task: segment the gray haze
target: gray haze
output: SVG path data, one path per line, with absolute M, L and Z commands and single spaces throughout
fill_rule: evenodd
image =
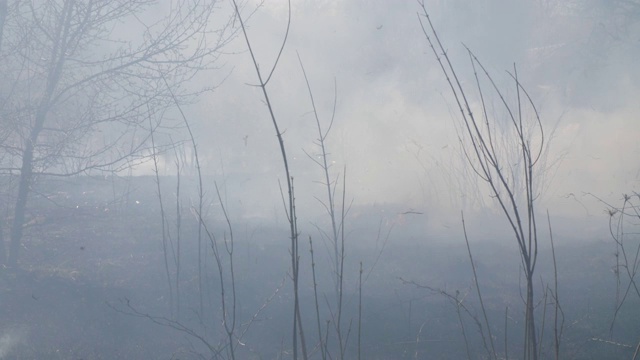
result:
M 347 168 L 347 196 L 358 206 L 386 203 L 423 212 L 430 227 L 444 229 L 458 224 L 458 213 L 499 213 L 482 184 L 478 183 L 466 164 L 456 133 L 457 112 L 448 87 L 420 28 L 415 1 L 295 1 L 292 5 L 291 34 L 268 88 L 285 138 L 298 195 L 300 217 L 308 217 L 323 211 L 313 196 L 322 196 L 321 171 L 304 153 L 317 154 L 317 132 L 305 83 L 296 53 L 301 57 L 312 87 L 319 114 L 325 128 L 330 120 L 334 96 L 334 80 L 337 87 L 336 117 L 328 142 L 334 175 Z M 466 85 L 473 86 L 472 72 L 462 42 L 474 51 L 502 87 L 513 88 L 508 75 L 515 63 L 521 80 L 530 93 L 543 119 L 548 143 L 543 174 L 539 179 L 539 209 L 549 209 L 554 217 L 593 224 L 604 215 L 604 206 L 585 192 L 613 202 L 637 185 L 640 123 L 637 118 L 639 72 L 633 61 L 639 57 L 640 28 L 636 17 L 624 12 L 623 4 L 592 0 L 552 2 L 542 1 L 513 2 L 487 1 L 427 1 L 427 6 L 449 53 Z M 284 179 L 278 144 L 259 88 L 251 86 L 257 79 L 242 37 L 237 37 L 227 48 L 223 67 L 208 76 L 198 76 L 199 85 L 220 85 L 188 109 L 203 159 L 203 170 L 219 182 L 228 179 L 228 197 L 244 216 L 270 219 L 283 215 L 277 181 Z M 286 27 L 287 1 L 268 1 L 249 19 L 248 32 L 262 69 L 271 67 Z M 249 1 L 245 8 L 247 15 L 256 4 Z M 171 174 L 173 161 L 169 158 L 166 172 Z M 490 99 L 494 107 L 499 110 L 498 99 Z M 471 99 L 477 107 L 479 99 Z
M 0 64 L 0 121 L 0 186 L 0 329 L 0 358 L 166 359 L 221 358 L 254 359 L 297 358 L 298 328 L 305 330 L 312 358 L 352 358 L 391 359 L 509 358 L 537 348 L 535 337 L 539 329 L 541 358 L 570 358 L 630 358 L 637 345 L 640 291 L 635 287 L 640 260 L 637 234 L 640 193 L 622 203 L 623 194 L 638 191 L 640 143 L 640 3 L 636 0 L 425 0 L 428 11 L 476 116 L 486 108 L 503 172 L 512 189 L 518 221 L 527 222 L 527 209 L 536 208 L 537 224 L 514 234 L 490 188 L 469 165 L 483 162 L 471 155 L 460 109 L 420 25 L 420 4 L 415 0 L 291 0 L 291 31 L 267 89 L 284 140 L 296 197 L 290 204 L 279 144 L 238 19 L 228 1 L 149 2 L 142 0 L 0 2 Z M 525 200 L 522 150 L 535 149 L 542 137 L 533 131 L 525 146 L 517 136 L 503 104 L 483 75 L 481 98 L 466 47 L 474 51 L 509 104 L 522 95 L 510 75 L 515 73 L 538 111 L 546 140 L 533 185 L 534 206 Z M 286 0 L 245 0 L 240 11 L 262 74 L 269 75 L 285 35 L 289 8 Z M 348 213 L 331 224 L 320 154 L 316 121 L 302 66 L 306 72 L 321 125 L 326 131 L 335 115 L 326 143 L 336 210 Z M 58 52 L 60 34 L 70 34 L 83 40 Z M 83 13 L 98 16 L 90 32 L 84 32 Z M 204 190 L 199 195 L 195 147 L 199 156 Z M 561 347 L 557 335 L 559 310 L 566 330 Z M 297 221 L 288 222 L 286 205 L 295 203 Z M 549 246 L 548 209 L 556 247 Z M 532 109 L 525 107 L 524 120 L 535 125 Z M 490 355 L 487 338 L 501 347 Z

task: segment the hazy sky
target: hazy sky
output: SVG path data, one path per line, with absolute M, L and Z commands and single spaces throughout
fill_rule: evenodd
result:
M 318 0 L 293 1 L 290 36 L 268 89 L 286 144 L 302 214 L 322 211 L 314 196 L 323 196 L 322 172 L 304 153 L 318 153 L 314 143 L 318 136 L 310 100 L 297 57 L 299 53 L 309 78 L 322 124 L 326 128 L 330 120 L 336 84 L 337 100 L 335 122 L 327 142 L 334 177 L 347 168 L 347 195 L 355 204 L 394 203 L 422 211 L 433 221 L 441 221 L 460 211 L 483 211 L 494 206 L 491 199 L 477 191 L 485 186 L 476 181 L 463 159 L 455 128 L 458 114 L 445 80 L 423 35 L 418 20 L 419 5 L 413 0 Z M 633 16 L 616 1 L 592 0 L 574 1 L 434 0 L 426 2 L 432 19 L 476 106 L 479 102 L 472 84 L 472 72 L 462 42 L 473 50 L 509 95 L 515 89 L 505 70 L 512 70 L 515 62 L 521 79 L 540 111 L 550 148 L 541 185 L 540 209 L 550 208 L 557 216 L 602 216 L 603 206 L 582 194 L 587 191 L 613 202 L 638 185 L 640 120 L 637 84 L 640 77 L 634 60 L 640 55 L 640 15 Z M 285 177 L 277 142 L 260 89 L 252 85 L 257 81 L 243 38 L 237 37 L 226 49 L 223 68 L 199 79 L 205 84 L 224 83 L 190 108 L 206 172 L 221 181 L 226 175 L 231 198 L 253 216 L 283 212 L 277 180 Z M 248 22 L 249 36 L 263 72 L 272 66 L 286 27 L 287 13 L 286 1 L 266 0 Z M 502 116 L 497 97 L 489 98 L 498 119 Z M 257 3 L 250 1 L 244 11 L 246 16 Z

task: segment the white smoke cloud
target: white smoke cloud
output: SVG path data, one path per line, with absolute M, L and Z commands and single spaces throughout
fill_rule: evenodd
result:
M 0 337 L 0 360 L 4 359 L 11 354 L 14 349 L 19 345 L 23 343 L 27 335 L 26 329 L 13 329 L 4 331 Z

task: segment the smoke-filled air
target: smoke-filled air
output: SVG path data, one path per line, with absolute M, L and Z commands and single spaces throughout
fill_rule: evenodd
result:
M 320 359 L 493 359 L 640 359 L 640 117 L 640 0 L 394 0 L 161 0 L 0 0 L 0 359 Z

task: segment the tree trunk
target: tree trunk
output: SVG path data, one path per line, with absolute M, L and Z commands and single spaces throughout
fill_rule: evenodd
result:
M 63 17 L 60 20 L 60 25 L 57 30 L 51 54 L 52 63 L 47 78 L 47 84 L 45 92 L 39 104 L 36 114 L 35 121 L 25 145 L 25 149 L 23 153 L 19 185 L 16 203 L 14 211 L 14 219 L 11 230 L 10 249 L 8 261 L 10 267 L 16 267 L 18 262 L 25 218 L 26 206 L 33 179 L 33 170 L 34 150 L 51 106 L 50 101 L 59 82 L 66 56 L 67 47 L 69 44 L 71 21 L 73 18 L 74 1 L 64 1 Z
M 14 217 L 11 230 L 10 239 L 10 249 L 8 261 L 8 266 L 16 268 L 18 261 L 25 220 L 25 216 L 27 201 L 32 180 L 33 143 L 33 141 L 28 141 L 23 157 L 18 192 L 14 213 Z
M 0 52 L 2 48 L 3 34 L 5 20 L 7 16 L 8 0 L 0 0 Z M 4 219 L 0 218 L 0 267 L 6 264 L 6 253 L 4 237 L 4 228 L 2 223 Z
M 53 91 L 54 86 L 49 86 L 47 94 L 40 104 L 36 116 L 35 123 L 27 140 L 24 152 L 23 151 L 21 171 L 20 174 L 17 198 L 14 210 L 14 219 L 12 225 L 10 236 L 10 245 L 8 263 L 9 267 L 16 267 L 18 262 L 25 221 L 26 206 L 33 179 L 33 171 L 34 149 L 44 125 L 49 107 L 49 99 Z M 59 78 L 60 67 L 56 67 L 50 78 L 54 79 L 51 83 L 56 83 Z
M 0 51 L 2 48 L 3 33 L 5 21 L 7 15 L 8 7 L 8 0 L 0 0 Z
M 526 348 L 525 359 L 534 360 L 538 360 L 538 345 L 534 314 L 534 304 L 533 273 L 530 269 L 528 269 L 527 282 L 527 290 L 525 322 L 527 337 L 525 340 L 526 344 Z
M 6 254 L 4 236 L 4 231 L 3 224 L 2 224 L 4 219 L 0 216 L 0 269 L 5 265 L 6 261 Z

